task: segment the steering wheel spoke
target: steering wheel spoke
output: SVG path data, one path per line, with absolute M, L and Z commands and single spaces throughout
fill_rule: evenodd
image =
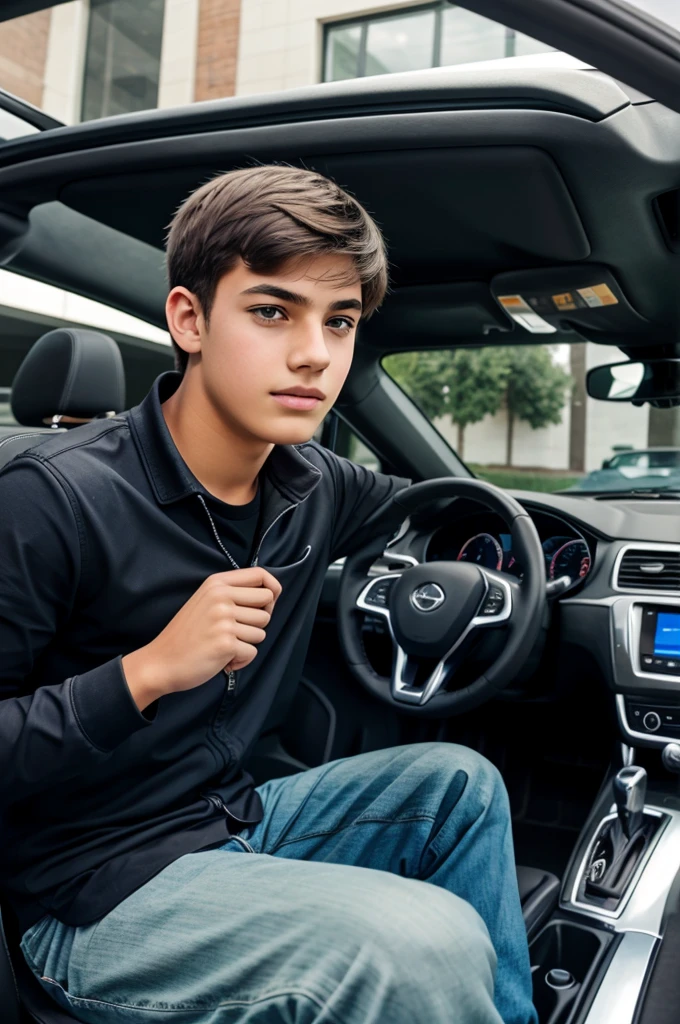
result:
M 390 592 L 396 580 L 402 576 L 400 571 L 371 578 L 362 589 L 355 604 L 360 610 L 385 617 L 389 623 L 390 617 L 388 604 Z
M 512 617 L 514 605 L 514 598 L 519 589 L 519 584 L 507 578 L 505 574 L 482 568 L 481 571 L 487 585 L 486 593 L 475 615 L 470 622 L 470 627 L 474 629 L 487 628 L 507 624 Z

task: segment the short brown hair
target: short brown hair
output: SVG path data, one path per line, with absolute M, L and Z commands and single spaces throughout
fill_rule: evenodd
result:
M 388 285 L 387 262 L 384 242 L 378 227 L 358 201 L 328 178 L 314 171 L 285 165 L 260 165 L 221 174 L 202 185 L 183 202 L 171 222 L 167 240 L 167 262 L 170 288 L 181 285 L 195 294 L 208 321 L 219 279 L 232 268 L 239 257 L 254 271 L 266 274 L 275 272 L 289 261 L 336 253 L 351 256 L 362 287 L 363 317 L 371 316 L 383 300 Z M 183 372 L 189 358 L 173 340 L 177 368 Z

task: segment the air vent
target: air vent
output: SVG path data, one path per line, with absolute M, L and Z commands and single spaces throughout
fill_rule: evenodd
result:
M 620 588 L 624 588 L 639 591 L 680 591 L 680 550 L 674 551 L 659 549 L 629 549 L 624 554 L 620 563 L 616 585 Z

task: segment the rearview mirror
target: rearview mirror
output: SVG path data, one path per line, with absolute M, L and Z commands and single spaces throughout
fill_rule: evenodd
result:
M 666 402 L 670 405 L 680 404 L 680 359 L 667 358 L 632 362 L 623 362 L 595 367 L 588 372 L 586 379 L 586 388 L 589 396 L 600 400 L 642 403 L 647 402 Z

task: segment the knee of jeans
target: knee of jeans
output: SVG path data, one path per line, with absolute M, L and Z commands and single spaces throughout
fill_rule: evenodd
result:
M 455 972 L 464 978 L 467 972 L 475 984 L 483 983 L 492 989 L 496 966 L 496 955 L 484 921 L 470 904 L 439 886 L 383 873 L 386 877 L 375 884 L 371 898 L 353 906 L 351 913 L 361 919 L 360 932 L 364 941 L 374 948 L 397 969 L 402 980 L 416 983 L 428 977 L 432 978 L 442 970 Z
M 361 1018 L 374 1024 L 379 1021 L 406 1022 L 453 1019 L 480 1024 L 502 1024 L 493 1005 L 497 958 L 484 922 L 471 905 L 441 887 L 380 872 L 370 872 L 378 876 L 359 898 L 323 916 L 323 942 L 317 932 L 315 949 L 323 950 L 331 936 L 331 957 L 317 958 L 315 969 L 325 968 L 327 981 L 333 988 L 333 1001 L 342 1006 L 344 993 L 352 1006 L 369 1005 L 376 1011 Z
M 498 769 L 484 756 L 471 748 L 458 744 L 443 742 L 433 742 L 425 745 L 431 749 L 432 755 L 440 770 L 449 770 L 453 775 L 462 770 L 477 790 L 487 792 L 490 798 L 497 797 L 504 800 L 507 795 L 504 781 Z

